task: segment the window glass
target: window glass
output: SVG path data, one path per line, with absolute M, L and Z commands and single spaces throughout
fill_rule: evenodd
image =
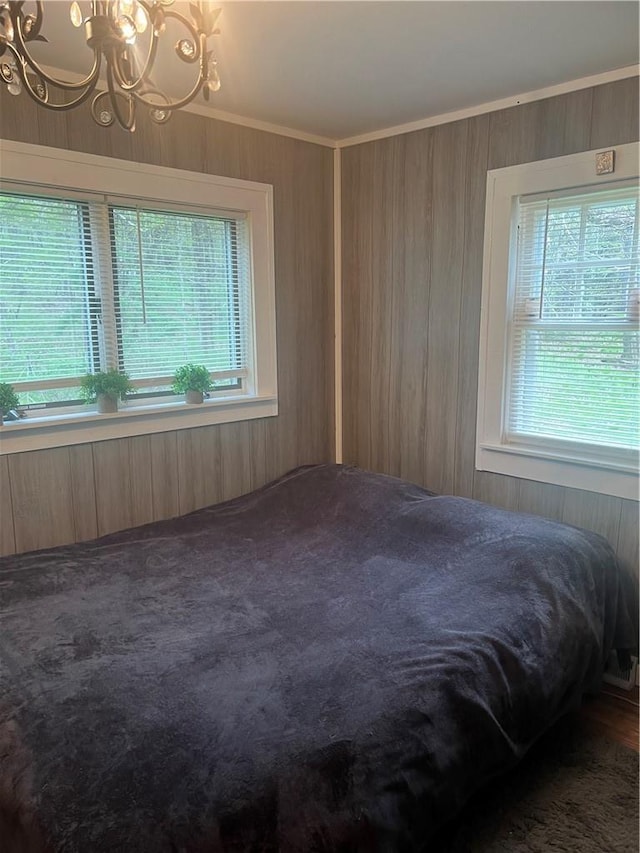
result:
M 583 442 L 615 448 L 636 448 L 640 429 L 640 373 L 637 305 L 638 293 L 638 200 L 635 188 L 601 189 L 584 195 L 531 201 L 520 199 L 510 362 L 509 433 L 514 438 L 523 435 Z
M 79 403 L 78 378 L 89 372 L 117 367 L 138 382 L 136 396 L 171 394 L 172 377 L 178 367 L 187 363 L 204 364 L 212 374 L 215 390 L 240 389 L 249 370 L 251 315 L 248 226 L 242 218 L 131 207 L 96 201 L 79 201 L 4 193 L 0 197 L 1 309 L 0 360 L 2 381 L 18 384 L 22 405 L 53 406 Z
M 206 365 L 211 372 L 241 369 L 246 366 L 246 319 L 248 295 L 247 265 L 237 236 L 244 237 L 244 223 L 237 220 L 113 206 L 110 211 L 115 298 L 116 323 L 119 330 L 119 363 L 135 379 L 169 377 L 179 365 L 190 362 Z

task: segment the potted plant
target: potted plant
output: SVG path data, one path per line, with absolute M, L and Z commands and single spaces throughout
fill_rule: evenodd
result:
M 8 383 L 0 382 L 0 425 L 2 424 L 5 414 L 14 409 L 17 409 L 19 405 L 19 400 L 14 390 L 12 385 Z
M 174 381 L 172 387 L 174 392 L 179 394 L 184 393 L 186 402 L 190 404 L 202 404 L 204 393 L 208 392 L 212 387 L 212 383 L 208 369 L 202 365 L 196 365 L 191 363 L 182 366 L 178 368 L 174 376 Z
M 125 399 L 127 392 L 132 391 L 133 387 L 127 375 L 116 370 L 100 371 L 85 375 L 80 382 L 80 389 L 82 398 L 89 403 L 97 401 L 97 412 L 102 413 L 112 413 L 118 411 L 118 399 Z

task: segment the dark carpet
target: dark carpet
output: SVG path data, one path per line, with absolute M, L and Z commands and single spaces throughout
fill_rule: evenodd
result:
M 638 754 L 626 747 L 588 731 L 578 717 L 572 715 L 563 719 L 536 745 L 513 771 L 490 785 L 472 800 L 455 821 L 445 827 L 434 842 L 427 847 L 428 853 L 561 853 L 637 853 L 639 848 L 638 816 Z

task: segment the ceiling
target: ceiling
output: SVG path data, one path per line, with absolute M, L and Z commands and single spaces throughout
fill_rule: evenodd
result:
M 290 2 L 221 1 L 220 34 L 211 39 L 223 84 L 210 103 L 215 109 L 333 139 L 345 138 L 493 101 L 638 63 L 639 47 L 638 3 L 613 0 L 607 2 L 544 0 L 489 2 L 433 2 L 317 0 Z M 69 2 L 46 0 L 44 32 L 51 44 L 39 46 L 39 57 L 51 66 L 79 71 L 91 64 L 82 33 L 69 24 Z

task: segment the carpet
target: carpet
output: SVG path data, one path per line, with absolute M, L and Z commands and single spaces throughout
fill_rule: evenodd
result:
M 432 844 L 427 847 L 428 853 L 577 853 L 637 853 L 639 847 L 638 816 L 638 753 L 590 731 L 577 716 L 570 715 L 562 720 L 532 748 L 520 764 L 511 773 L 495 781 L 474 798 L 454 821 L 444 827 Z

